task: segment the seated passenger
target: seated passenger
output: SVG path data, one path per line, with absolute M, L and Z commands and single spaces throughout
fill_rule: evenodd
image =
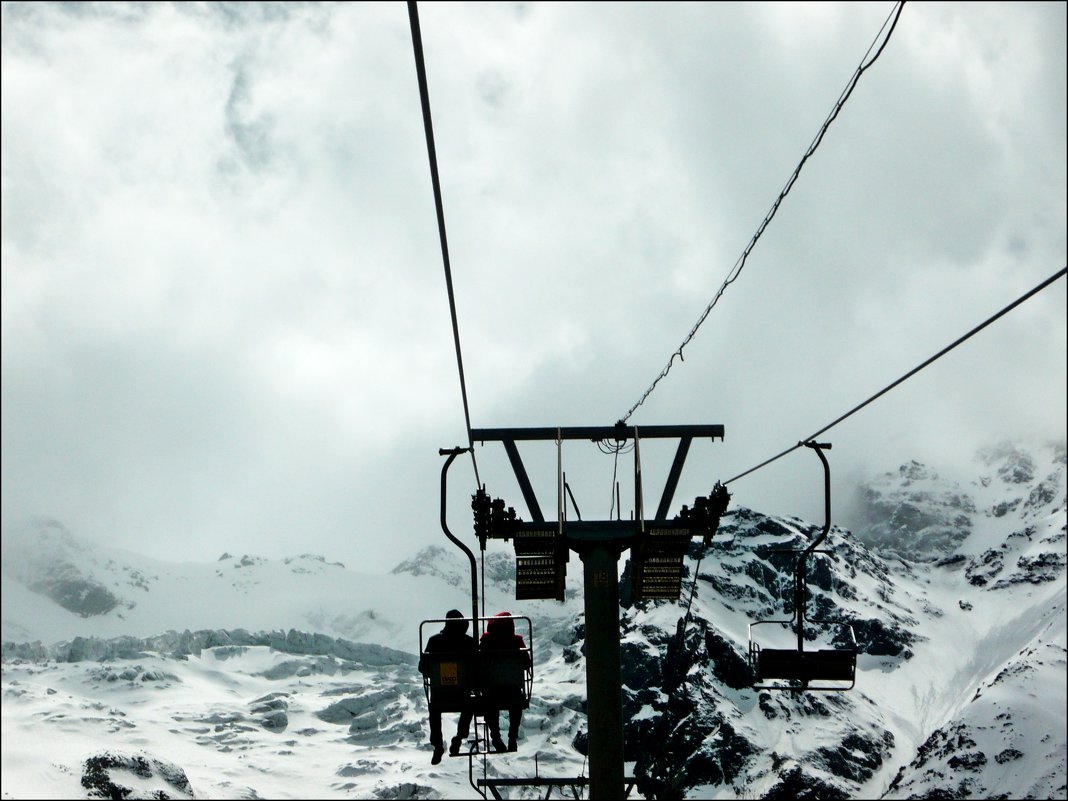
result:
M 489 705 L 485 717 L 494 749 L 498 752 L 517 750 L 518 734 L 522 718 L 524 697 L 521 675 L 518 684 L 485 688 L 484 695 Z M 481 637 L 479 648 L 488 670 L 492 670 L 493 655 L 524 650 L 524 669 L 531 666 L 531 656 L 522 637 L 515 634 L 514 620 L 508 611 L 496 614 L 488 623 L 487 630 Z M 508 743 L 506 747 L 500 736 L 499 712 L 500 708 L 507 708 L 509 715 Z
M 428 677 L 432 662 L 426 656 L 430 654 L 475 654 L 476 646 L 474 638 L 467 634 L 468 622 L 460 611 L 453 609 L 446 614 L 447 621 L 441 632 L 430 637 L 421 656 L 418 668 L 421 674 Z M 436 686 L 432 691 L 429 707 L 430 729 L 430 742 L 433 747 L 432 764 L 440 764 L 444 750 L 440 705 L 466 704 L 469 696 L 468 688 L 452 688 Z M 472 711 L 468 706 L 460 712 L 456 736 L 451 740 L 450 754 L 458 755 L 463 742 L 469 735 Z

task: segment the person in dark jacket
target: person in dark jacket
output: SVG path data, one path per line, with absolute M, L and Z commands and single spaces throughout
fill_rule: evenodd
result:
M 472 718 L 472 708 L 468 702 L 471 693 L 466 687 L 452 688 L 445 686 L 435 686 L 431 693 L 431 701 L 429 705 L 430 731 L 430 741 L 433 747 L 432 764 L 439 764 L 444 752 L 444 742 L 442 732 L 441 705 L 461 705 L 465 707 L 460 712 L 456 736 L 451 739 L 450 755 L 459 755 L 463 741 L 468 737 Z M 440 666 L 428 659 L 427 654 L 456 655 L 456 663 L 473 671 L 476 646 L 474 638 L 466 634 L 469 624 L 460 611 L 453 609 L 446 614 L 447 621 L 441 632 L 430 637 L 421 656 L 418 668 L 421 674 L 428 676 L 431 670 Z
M 517 750 L 518 734 L 522 718 L 524 697 L 522 683 L 485 690 L 491 707 L 486 712 L 485 719 L 494 749 L 499 752 Z M 486 631 L 480 639 L 479 647 L 484 663 L 491 663 L 495 654 L 521 651 L 525 658 L 522 664 L 524 668 L 531 667 L 531 657 L 523 638 L 515 633 L 514 621 L 509 612 L 500 612 L 488 622 Z M 499 708 L 507 708 L 509 715 L 508 748 L 500 737 Z

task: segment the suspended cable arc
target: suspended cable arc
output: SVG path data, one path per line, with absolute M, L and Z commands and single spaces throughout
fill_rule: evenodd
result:
M 683 350 L 692 340 L 728 287 L 737 280 L 745 266 L 747 260 L 758 241 L 776 214 L 780 206 L 793 187 L 806 163 L 820 145 L 828 129 L 837 117 L 864 72 L 874 64 L 885 48 L 895 28 L 904 5 L 904 0 L 900 0 L 890 13 L 825 121 L 751 239 L 717 291 L 679 347 L 672 353 L 668 362 L 644 393 L 619 421 L 625 423 L 650 395 L 662 379 L 668 375 L 676 358 L 684 362 Z M 869 54 L 879 41 L 889 24 L 889 29 L 875 54 L 869 58 Z
M 413 45 L 431 176 L 451 320 L 468 441 L 477 487 L 481 486 L 473 443 L 472 430 L 455 301 L 436 151 L 422 43 L 417 6 L 414 0 L 407 3 Z
M 727 485 L 764 467 L 802 446 L 805 442 L 814 440 L 824 433 L 884 395 L 994 322 L 1055 282 L 1068 272 L 1068 266 L 1057 272 L 962 336 L 876 393 L 803 440 L 755 466 L 723 482 Z

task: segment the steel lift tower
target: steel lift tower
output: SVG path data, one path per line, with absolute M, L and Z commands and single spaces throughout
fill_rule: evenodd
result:
M 624 550 L 631 550 L 632 593 L 635 599 L 679 599 L 684 558 L 693 536 L 701 536 L 709 542 L 730 497 L 718 483 L 708 496 L 697 497 L 692 508 L 686 506 L 670 520 L 667 515 L 693 438 L 724 439 L 723 425 L 627 426 L 621 423 L 615 426 L 587 427 L 471 429 L 472 443 L 501 442 L 505 450 L 532 520 L 524 521 L 501 499 L 491 499 L 482 487 L 473 496 L 474 528 L 484 551 L 487 539 L 511 540 L 516 554 L 516 599 L 563 599 L 569 552 L 577 553 L 583 565 L 587 680 L 589 789 L 591 800 L 625 798 L 620 647 L 620 618 L 618 560 Z M 562 462 L 562 444 L 570 439 L 607 443 L 617 451 L 632 442 L 634 457 L 634 514 L 632 519 L 585 520 L 567 520 Z M 549 441 L 557 443 L 557 513 L 554 521 L 545 518 L 516 445 L 526 441 Z M 644 512 L 640 442 L 651 439 L 678 439 L 678 445 L 655 514 L 647 519 Z M 459 450 L 441 452 L 455 455 Z

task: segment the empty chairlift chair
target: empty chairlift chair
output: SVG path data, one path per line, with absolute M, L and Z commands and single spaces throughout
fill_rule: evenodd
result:
M 850 624 L 843 621 L 809 619 L 809 623 L 840 626 L 843 630 L 849 644 L 846 648 L 805 650 L 805 630 L 807 599 L 807 559 L 828 534 L 831 526 L 829 465 L 822 451 L 831 445 L 806 441 L 805 446 L 814 449 L 824 465 L 826 522 L 819 536 L 799 554 L 794 576 L 794 612 L 791 618 L 783 620 L 763 620 L 752 623 L 749 628 L 749 662 L 755 678 L 754 689 L 764 689 L 805 691 L 840 691 L 852 689 L 855 684 L 857 649 L 855 634 Z M 795 625 L 797 648 L 763 648 L 753 638 L 753 627 L 775 623 L 781 625 Z M 784 681 L 788 684 L 768 684 L 767 681 Z

